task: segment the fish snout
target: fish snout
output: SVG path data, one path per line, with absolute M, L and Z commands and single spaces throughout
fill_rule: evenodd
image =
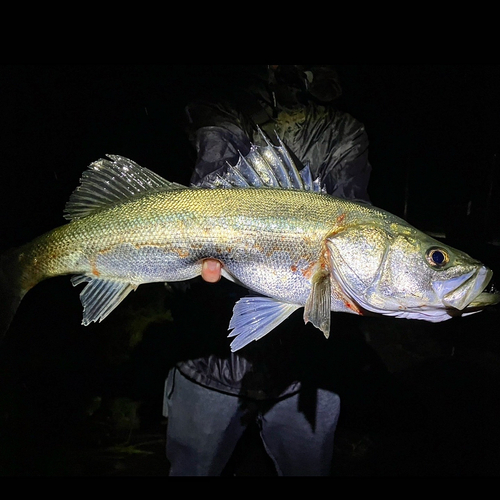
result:
M 483 266 L 462 275 L 441 281 L 433 282 L 433 288 L 439 298 L 446 307 L 450 307 L 461 310 L 473 304 L 478 307 L 489 305 L 500 300 L 500 294 L 483 293 L 483 291 L 491 280 L 493 273 L 487 266 Z

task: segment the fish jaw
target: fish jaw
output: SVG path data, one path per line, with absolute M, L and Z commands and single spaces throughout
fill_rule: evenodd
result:
M 461 276 L 445 281 L 435 281 L 432 285 L 436 294 L 446 307 L 463 310 L 469 306 L 476 300 L 477 306 L 497 303 L 500 299 L 500 295 L 496 294 L 482 293 L 492 278 L 493 272 L 484 265 L 478 269 Z

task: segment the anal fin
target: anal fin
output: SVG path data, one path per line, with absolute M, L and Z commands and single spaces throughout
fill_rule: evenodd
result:
M 131 291 L 136 289 L 137 285 L 119 281 L 94 278 L 86 276 L 73 276 L 71 280 L 74 287 L 84 282 L 89 282 L 80 293 L 80 299 L 83 306 L 83 317 L 82 324 L 86 326 L 93 322 L 101 321 L 107 317 L 125 298 Z
M 228 328 L 233 330 L 228 336 L 235 337 L 230 346 L 233 352 L 238 350 L 245 346 L 252 341 L 257 340 L 264 336 L 276 327 L 292 314 L 296 310 L 302 306 L 283 302 L 269 297 L 253 296 L 249 296 L 241 299 L 236 303 L 233 309 L 233 314 Z

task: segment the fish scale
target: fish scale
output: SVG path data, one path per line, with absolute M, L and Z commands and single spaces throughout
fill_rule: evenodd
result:
M 260 189 L 181 189 L 151 195 L 127 202 L 74 221 L 47 234 L 30 244 L 23 252 L 23 261 L 37 261 L 39 265 L 28 268 L 35 276 L 26 275 L 26 279 L 31 282 L 62 274 L 84 274 L 123 280 L 138 284 L 153 281 L 174 281 L 191 278 L 199 274 L 200 259 L 211 257 L 220 259 L 231 274 L 250 288 L 260 288 L 262 293 L 273 295 L 273 281 L 277 283 L 288 281 L 291 263 L 303 262 L 304 267 L 317 260 L 326 235 L 334 229 L 331 213 L 342 209 L 334 198 L 301 191 Z M 149 262 L 149 270 L 141 274 L 138 259 Z M 262 277 L 271 268 L 274 278 L 265 280 L 268 285 L 262 285 Z M 302 286 L 309 288 L 308 282 L 302 277 Z M 261 273 L 259 267 L 248 267 L 253 264 L 263 267 Z M 294 295 L 289 293 L 288 299 L 292 300 Z
M 67 204 L 64 216 L 71 221 L 0 257 L 0 326 L 5 332 L 23 295 L 41 280 L 63 274 L 71 274 L 73 285 L 85 284 L 80 296 L 84 311 L 82 324 L 103 320 L 134 290 L 143 283 L 187 280 L 201 274 L 202 259 L 213 258 L 221 260 L 223 276 L 248 288 L 253 294 L 236 302 L 229 325 L 233 351 L 267 334 L 297 309 L 304 306 L 304 320 L 313 324 L 328 337 L 332 311 L 360 314 L 381 314 L 436 322 L 471 313 L 498 302 L 499 294 L 482 292 L 492 276 L 491 270 L 466 254 L 436 241 L 392 214 L 367 204 L 333 197 L 325 194 L 306 166 L 299 172 L 282 142 L 278 148 L 269 144 L 265 147 L 252 146 L 249 154 L 224 172 L 208 176 L 201 186 L 187 187 L 168 181 L 124 157 L 112 155 L 91 164 Z

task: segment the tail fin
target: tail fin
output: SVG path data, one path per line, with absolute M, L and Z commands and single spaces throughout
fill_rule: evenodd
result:
M 8 330 L 17 309 L 26 291 L 21 288 L 21 269 L 19 263 L 19 250 L 13 249 L 4 254 L 0 255 L 0 342 Z

